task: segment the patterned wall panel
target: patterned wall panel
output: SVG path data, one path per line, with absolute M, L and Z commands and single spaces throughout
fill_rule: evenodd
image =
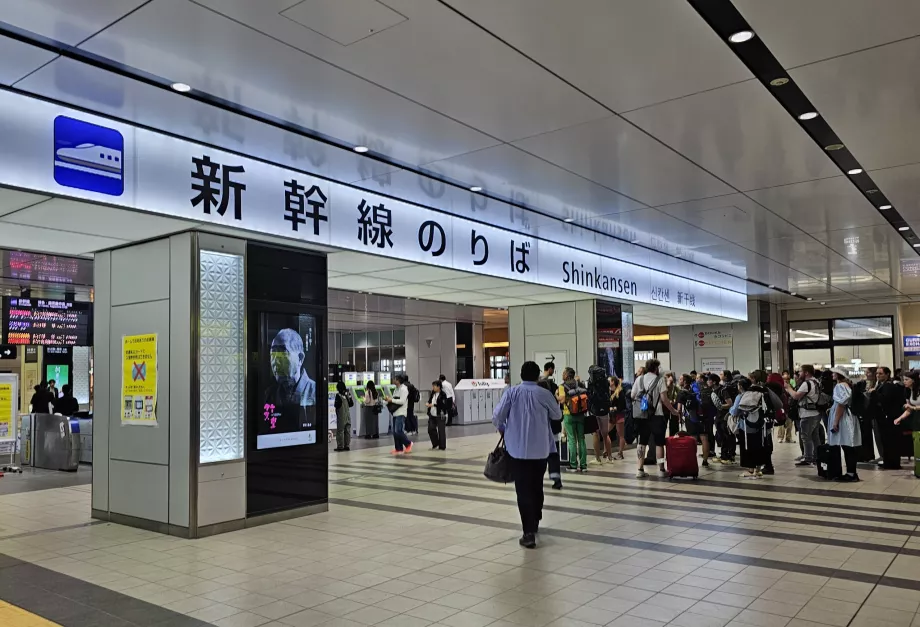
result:
M 200 349 L 199 358 L 200 394 L 200 463 L 206 463 L 244 458 L 244 265 L 242 256 L 206 251 L 200 251 Z
M 74 396 L 81 405 L 89 404 L 90 396 L 90 348 L 79 346 L 73 348 L 73 371 L 71 375 Z

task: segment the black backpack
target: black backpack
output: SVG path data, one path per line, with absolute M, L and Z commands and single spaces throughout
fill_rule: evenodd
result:
M 631 396 L 632 385 L 627 382 L 623 382 L 621 395 L 626 399 L 624 413 L 624 437 L 627 443 L 631 445 L 636 440 L 637 432 L 633 412 L 633 403 L 628 400 Z
M 605 417 L 609 415 L 611 407 L 609 385 L 607 378 L 606 371 L 602 368 L 593 365 L 589 370 L 588 391 L 588 408 L 591 414 L 598 417 Z
M 420 400 L 420 394 L 418 389 L 412 384 L 408 382 L 407 387 L 409 394 L 409 402 L 413 404 L 417 404 Z

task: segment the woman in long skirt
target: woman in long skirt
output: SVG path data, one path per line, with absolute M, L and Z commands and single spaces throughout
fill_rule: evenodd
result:
M 862 443 L 861 431 L 858 420 L 850 409 L 852 394 L 849 376 L 845 369 L 841 367 L 837 367 L 831 370 L 835 385 L 833 392 L 833 404 L 828 415 L 828 445 L 842 448 L 846 467 L 846 473 L 840 476 L 837 480 L 848 482 L 859 481 L 856 467 L 857 461 L 857 449 Z

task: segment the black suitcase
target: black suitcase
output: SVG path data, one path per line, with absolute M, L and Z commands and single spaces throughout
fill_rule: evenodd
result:
M 841 452 L 839 447 L 823 444 L 817 448 L 817 463 L 818 475 L 827 480 L 832 480 L 840 477 L 842 473 Z

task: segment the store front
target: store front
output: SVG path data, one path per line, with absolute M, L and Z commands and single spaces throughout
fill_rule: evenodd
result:
M 817 368 L 828 369 L 834 367 L 844 367 L 853 375 L 862 373 L 867 368 L 882 366 L 895 367 L 894 319 L 891 315 L 877 317 L 821 319 L 788 322 L 789 364 L 797 371 L 803 364 L 812 364 Z

